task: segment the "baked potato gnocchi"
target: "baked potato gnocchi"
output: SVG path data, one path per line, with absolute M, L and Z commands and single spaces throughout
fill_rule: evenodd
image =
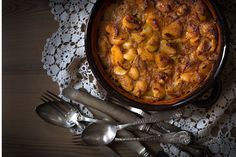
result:
M 110 17 L 102 20 L 99 25 L 98 40 L 98 51 L 100 59 L 106 67 L 105 69 L 116 83 L 115 84 L 131 95 L 138 98 L 156 101 L 175 99 L 189 94 L 198 88 L 208 79 L 219 56 L 217 49 L 218 44 L 218 34 L 216 24 L 207 7 L 202 0 L 122 0 L 117 2 L 117 7 L 109 13 Z

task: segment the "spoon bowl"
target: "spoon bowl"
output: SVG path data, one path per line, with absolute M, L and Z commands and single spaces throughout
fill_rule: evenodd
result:
M 86 122 L 100 123 L 104 121 L 102 120 L 94 119 L 83 115 L 76 106 L 76 105 L 65 101 L 56 95 L 51 92 L 47 91 L 48 92 L 40 98 L 44 103 L 36 107 L 36 113 L 43 119 L 47 122 L 49 123 L 60 127 L 69 128 L 76 126 L 80 126 L 79 122 L 83 121 Z
M 76 120 L 77 114 L 75 110 L 68 110 L 68 112 L 63 111 L 65 110 L 60 109 L 60 105 L 58 104 L 47 102 L 38 106 L 35 110 L 38 115 L 44 120 L 49 123 L 57 126 L 66 128 L 70 128 L 76 125 L 77 121 Z
M 105 145 L 110 143 L 114 140 L 117 133 L 117 129 L 115 125 L 111 125 L 106 123 L 100 123 L 99 125 L 95 123 L 93 123 L 87 127 L 86 128 L 83 132 L 82 134 L 82 138 L 85 143 L 92 145 Z

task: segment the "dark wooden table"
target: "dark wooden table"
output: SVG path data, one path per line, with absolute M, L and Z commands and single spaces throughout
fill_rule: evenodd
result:
M 52 33 L 56 31 L 58 27 L 58 23 L 54 19 L 50 11 L 48 0 L 4 0 L 3 3 L 3 108 L 2 106 L 3 115 L 2 128 L 3 156 L 8 157 L 86 157 L 103 156 L 96 147 L 91 147 L 79 146 L 72 144 L 71 140 L 72 138 L 71 134 L 68 130 L 50 125 L 41 120 L 35 113 L 35 107 L 41 103 L 39 97 L 45 90 L 50 90 L 58 94 L 58 87 L 56 83 L 52 82 L 51 78 L 47 76 L 46 71 L 43 70 L 41 60 L 41 56 L 46 39 L 50 37 Z M 122 145 L 119 148 L 120 155 L 128 157 L 137 156 Z

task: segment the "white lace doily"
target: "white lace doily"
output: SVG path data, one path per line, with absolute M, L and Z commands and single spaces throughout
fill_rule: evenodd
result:
M 84 40 L 86 25 L 91 10 L 96 0 L 51 0 L 49 4 L 56 21 L 59 21 L 59 28 L 47 41 L 42 54 L 42 58 L 43 66 L 49 76 L 58 83 L 60 90 L 69 85 L 73 85 L 76 89 L 83 88 L 93 95 L 101 99 L 105 99 L 106 92 L 99 86 L 92 73 L 87 62 L 85 53 Z M 216 103 L 209 109 L 201 109 L 190 105 L 184 109 L 184 117 L 177 121 L 171 121 L 171 123 L 183 129 L 191 132 L 195 135 L 197 143 L 207 146 L 215 156 L 234 157 L 236 156 L 236 92 L 236 11 L 236 0 L 218 0 L 227 19 L 230 30 L 230 49 L 227 55 L 227 60 L 221 75 L 222 85 L 222 92 L 220 97 Z M 167 144 L 160 145 L 172 156 L 189 156 L 172 145 Z M 91 116 L 91 113 L 81 104 L 80 108 L 83 113 Z M 77 132 L 81 132 L 84 127 L 82 125 Z

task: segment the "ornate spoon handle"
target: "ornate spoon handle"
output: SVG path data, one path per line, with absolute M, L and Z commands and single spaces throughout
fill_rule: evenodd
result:
M 120 129 L 123 129 L 130 126 L 145 124 L 150 123 L 154 123 L 170 119 L 175 118 L 180 118 L 182 116 L 182 112 L 178 111 L 162 111 L 164 112 L 160 112 L 156 114 L 153 114 L 144 118 L 137 120 L 136 121 L 131 123 L 123 124 L 116 126 Z
M 190 134 L 186 133 L 188 132 L 182 131 L 180 132 L 175 132 L 159 135 L 148 136 L 144 137 L 132 138 L 115 138 L 115 141 L 125 142 L 126 141 L 157 141 L 161 143 L 165 143 L 180 144 L 187 144 L 189 143 L 191 139 Z
M 147 151 L 149 150 L 138 141 L 133 141 L 130 143 L 125 143 L 127 147 L 134 151 L 135 152 L 140 156 L 145 157 L 153 157 L 153 155 L 149 152 Z M 105 120 L 113 122 L 115 121 L 110 117 L 102 112 L 90 107 L 89 108 L 89 109 L 94 115 L 99 117 L 100 119 L 105 118 Z M 125 137 L 134 138 L 135 136 L 130 132 L 126 130 L 122 130 L 117 133 L 121 136 Z

